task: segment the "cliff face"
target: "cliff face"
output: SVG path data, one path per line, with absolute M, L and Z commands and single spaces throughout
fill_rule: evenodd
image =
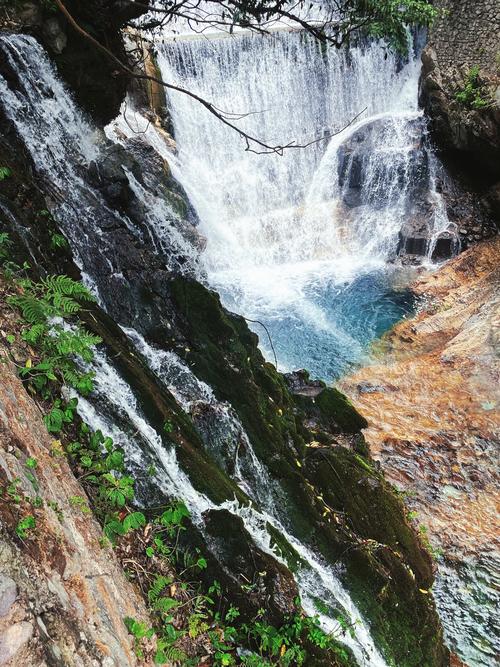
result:
M 31 666 L 45 664 L 131 666 L 137 663 L 123 620 L 125 616 L 146 618 L 145 605 L 128 582 L 112 551 L 101 547 L 102 531 L 88 508 L 85 492 L 73 475 L 58 441 L 50 437 L 42 420 L 41 412 L 34 399 L 30 398 L 17 376 L 16 368 L 7 358 L 4 342 L 5 330 L 12 330 L 12 322 L 6 324 L 6 311 L 2 308 L 0 326 L 0 525 L 0 664 Z
M 80 106 L 84 109 L 99 123 L 104 125 L 116 117 L 126 93 L 130 80 L 107 55 L 92 47 L 85 37 L 76 31 L 52 3 L 39 0 L 26 0 L 0 5 L 0 26 L 5 29 L 32 34 L 44 45 L 58 68 L 60 75 L 71 87 Z M 129 62 L 120 29 L 123 24 L 146 12 L 148 0 L 141 3 L 139 8 L 130 3 L 119 0 L 65 0 L 64 5 L 76 21 L 97 40 L 123 62 Z
M 498 182 L 500 178 L 500 122 L 499 53 L 498 36 L 500 28 L 500 3 L 496 0 L 481 0 L 474 2 L 467 0 L 438 0 L 435 4 L 443 12 L 430 31 L 428 43 L 423 54 L 423 66 L 420 95 L 422 103 L 430 119 L 430 127 L 435 139 L 447 158 L 472 176 L 479 192 L 488 192 L 488 203 L 496 216 L 500 215 L 500 194 Z

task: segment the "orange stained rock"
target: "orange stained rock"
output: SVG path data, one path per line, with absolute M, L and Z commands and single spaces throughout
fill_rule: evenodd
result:
M 424 301 L 414 318 L 399 323 L 384 338 L 371 364 L 343 380 L 340 386 L 370 423 L 365 434 L 375 458 L 381 461 L 387 477 L 395 484 L 414 495 L 410 503 L 418 512 L 418 521 L 428 526 L 431 542 L 443 545 L 449 553 L 483 552 L 498 546 L 500 531 L 498 516 L 499 501 L 498 448 L 500 431 L 500 238 L 473 247 L 435 272 L 417 280 L 412 288 Z

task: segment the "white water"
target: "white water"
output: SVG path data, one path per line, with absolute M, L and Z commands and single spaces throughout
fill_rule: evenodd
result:
M 333 138 L 319 141 L 304 149 L 290 148 L 281 155 L 258 155 L 245 151 L 245 142 L 199 104 L 181 93 L 169 91 L 169 103 L 178 151 L 176 156 L 166 156 L 177 179 L 183 184 L 201 220 L 200 230 L 208 242 L 202 257 L 210 283 L 219 291 L 226 306 L 254 320 L 262 320 L 273 330 L 281 369 L 303 365 L 326 377 L 336 374 L 314 357 L 319 348 L 325 365 L 335 355 L 358 361 L 368 340 L 402 316 L 396 307 L 393 321 L 379 323 L 376 308 L 358 334 L 351 315 L 345 316 L 335 307 L 339 292 L 366 275 L 383 275 L 384 291 L 376 286 L 374 299 L 390 287 L 392 273 L 386 263 L 396 255 L 399 232 L 406 220 L 422 218 L 428 238 L 427 257 L 431 256 L 437 236 L 449 226 L 441 196 L 436 191 L 436 161 L 423 143 L 424 124 L 416 103 L 420 60 L 415 52 L 403 66 L 383 45 L 374 43 L 350 49 L 323 48 L 302 33 L 286 32 L 270 36 L 238 35 L 227 39 L 166 42 L 160 49 L 158 60 L 163 79 L 197 93 L 225 112 L 251 114 L 234 123 L 244 131 L 272 145 L 303 144 L 338 132 L 362 111 L 360 118 Z M 427 166 L 427 185 L 417 197 L 415 193 L 415 172 Z M 358 166 L 361 185 L 349 205 L 349 182 Z M 143 137 L 165 154 L 151 125 Z M 351 298 L 355 308 L 366 308 Z M 344 169 L 344 184 L 338 173 Z M 341 163 L 342 151 L 348 157 Z M 293 331 L 287 339 L 286 328 Z
M 37 41 L 29 36 L 1 34 L 0 44 L 13 70 L 19 76 L 19 88 L 9 86 L 8 82 L 0 75 L 0 98 L 7 116 L 14 124 L 19 135 L 24 142 L 33 160 L 41 185 L 47 189 L 54 201 L 51 210 L 69 241 L 80 267 L 90 287 L 97 289 L 97 274 L 112 275 L 117 272 L 112 252 L 112 243 L 108 242 L 105 229 L 116 227 L 118 218 L 136 237 L 141 238 L 144 233 L 133 222 L 107 204 L 97 189 L 90 187 L 85 177 L 89 164 L 97 159 L 102 149 L 102 138 L 98 131 L 86 120 L 59 79 L 54 67 Z M 168 268 L 179 270 L 178 257 L 188 258 L 190 265 L 194 264 L 197 253 L 180 233 L 181 223 L 178 216 L 164 201 L 152 196 L 144 203 L 144 191 L 136 180 L 133 191 L 138 200 L 152 209 L 144 221 L 152 241 L 163 253 Z
M 149 366 L 172 394 L 184 411 L 190 415 L 208 450 L 214 459 L 238 484 L 243 491 L 263 508 L 270 510 L 281 503 L 280 489 L 270 477 L 266 469 L 259 461 L 236 413 L 229 403 L 218 401 L 211 388 L 195 376 L 191 370 L 174 352 L 161 350 L 148 344 L 146 340 L 134 330 L 125 328 L 124 331 L 147 361 Z
M 174 447 L 169 448 L 159 435 L 147 422 L 130 387 L 120 376 L 103 353 L 98 352 L 92 365 L 95 375 L 95 388 L 91 401 L 79 396 L 78 411 L 83 420 L 95 430 L 99 429 L 113 438 L 115 444 L 123 448 L 129 465 L 144 469 L 146 464 L 154 464 L 155 472 L 149 483 L 153 482 L 166 497 L 183 499 L 195 524 L 203 531 L 203 513 L 211 509 L 225 509 L 240 517 L 258 547 L 286 565 L 272 543 L 266 524 L 272 525 L 292 546 L 304 561 L 295 575 L 304 609 L 312 615 L 318 614 L 314 600 L 318 599 L 335 608 L 354 627 L 355 635 L 344 634 L 338 621 L 323 614 L 318 615 L 325 631 L 332 633 L 352 650 L 360 666 L 387 667 L 385 662 L 375 647 L 368 628 L 336 574 L 305 546 L 289 534 L 271 507 L 267 510 L 258 510 L 251 505 L 242 506 L 235 500 L 216 505 L 196 490 L 178 464 Z M 134 332 L 127 330 L 132 339 L 138 341 L 140 350 L 148 357 L 153 354 L 153 369 L 158 371 L 160 378 L 167 379 L 175 395 L 186 408 L 192 408 L 191 399 L 182 395 L 184 383 L 178 384 L 179 374 L 187 378 L 187 383 L 194 386 L 194 397 L 201 391 L 203 400 L 214 400 L 210 389 L 198 381 L 176 356 L 156 355 L 151 347 Z

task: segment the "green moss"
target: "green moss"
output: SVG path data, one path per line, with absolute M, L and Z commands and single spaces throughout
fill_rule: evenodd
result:
M 281 558 L 285 561 L 290 570 L 295 573 L 301 567 L 307 566 L 307 564 L 304 560 L 277 529 L 276 529 L 270 524 L 266 523 L 267 530 L 271 537 L 271 543 L 276 549 Z
M 368 425 L 366 420 L 356 410 L 345 395 L 334 388 L 327 387 L 315 398 L 315 402 L 323 414 L 326 418 L 332 420 L 339 426 L 341 430 L 347 433 L 356 433 Z
M 392 554 L 386 550 L 382 552 L 371 552 L 358 553 L 349 561 L 345 580 L 352 597 L 363 616 L 370 619 L 371 633 L 376 644 L 383 654 L 388 664 L 394 667 L 431 667 L 447 665 L 447 651 L 443 647 L 439 621 L 430 595 L 419 591 L 408 569 Z

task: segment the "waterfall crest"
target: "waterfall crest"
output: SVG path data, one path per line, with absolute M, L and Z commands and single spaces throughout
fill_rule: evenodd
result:
M 240 35 L 227 39 L 188 40 L 162 44 L 158 58 L 164 80 L 192 90 L 225 112 L 248 114 L 235 123 L 249 134 L 274 145 L 311 144 L 305 148 L 287 148 L 282 156 L 245 152 L 245 143 L 236 133 L 182 93 L 169 91 L 169 102 L 178 150 L 171 163 L 197 211 L 207 246 L 202 258 L 210 283 L 219 291 L 227 307 L 255 320 L 263 321 L 271 332 L 282 370 L 305 366 L 320 377 L 333 378 L 360 359 L 367 344 L 412 307 L 405 293 L 391 288 L 399 276 L 389 264 L 405 246 L 405 229 L 419 229 L 425 262 L 431 259 L 437 238 L 449 227 L 444 205 L 436 189 L 437 162 L 426 142 L 425 122 L 417 108 L 417 92 L 420 64 L 416 45 L 405 61 L 374 41 L 339 50 L 319 44 L 307 36 L 293 31 L 264 36 Z M 261 334 L 263 350 L 270 353 Z

